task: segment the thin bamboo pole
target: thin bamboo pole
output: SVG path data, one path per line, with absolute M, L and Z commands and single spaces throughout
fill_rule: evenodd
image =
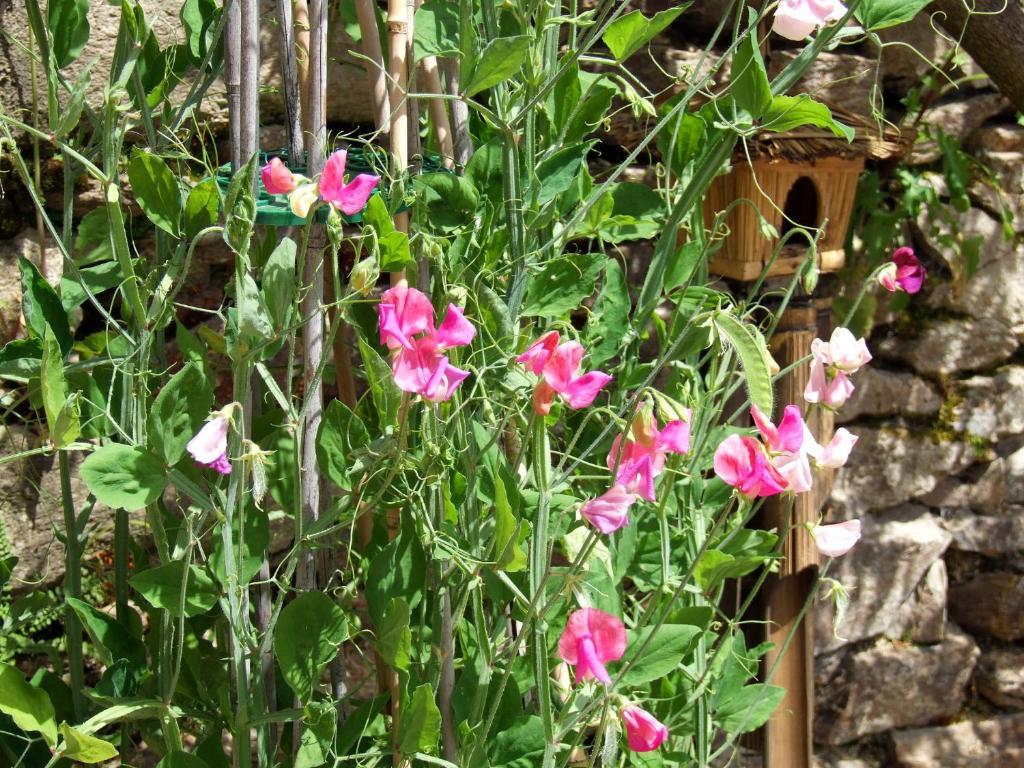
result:
M 361 34 L 361 48 L 365 58 L 364 65 L 367 71 L 374 110 L 375 126 L 378 133 L 387 135 L 390 131 L 390 115 L 391 109 L 388 91 L 387 74 L 384 63 L 380 40 L 376 6 L 373 0 L 355 0 L 356 11 Z
M 303 162 L 304 140 L 302 128 L 302 113 L 298 71 L 295 53 L 295 31 L 293 21 L 292 0 L 277 0 L 277 12 L 280 37 L 280 50 L 281 72 L 284 90 L 284 98 L 289 154 L 289 163 L 293 168 Z
M 455 161 L 455 152 L 452 135 L 452 130 L 447 111 L 445 100 L 441 98 L 428 100 L 428 107 L 431 120 L 444 166 L 448 168 L 454 167 Z M 424 92 L 440 95 L 444 93 L 437 61 L 435 56 L 425 56 L 420 63 L 420 67 L 423 80 Z
M 473 153 L 472 139 L 469 130 L 469 116 L 468 105 L 462 100 L 457 98 L 451 102 L 452 113 L 453 153 L 455 163 L 460 167 L 465 167 Z M 440 63 L 445 75 L 448 96 L 460 97 L 460 61 L 454 58 L 443 58 Z
M 239 2 L 230 2 L 224 31 L 225 47 L 225 81 L 228 102 L 231 164 L 233 173 L 241 167 L 241 142 L 240 135 L 241 125 L 239 100 L 240 96 L 241 60 L 241 11 Z
M 308 134 L 310 130 L 308 101 L 309 81 L 310 20 L 307 0 L 295 0 L 293 8 L 294 30 L 294 44 L 298 78 L 301 113 L 301 126 L 304 134 Z
M 406 93 L 418 92 L 417 78 L 418 72 L 413 52 L 414 36 L 414 22 L 415 12 L 419 4 L 418 0 L 406 0 L 406 59 L 407 81 Z M 409 130 L 406 138 L 407 146 L 407 156 L 411 162 L 422 155 L 419 130 L 420 122 L 420 106 L 418 101 L 407 99 L 408 121 Z
M 238 0 L 233 5 L 239 5 L 240 20 L 239 105 L 239 126 L 240 160 L 245 164 L 259 148 L 259 15 L 258 0 Z
M 408 101 L 406 97 L 408 84 L 408 68 L 407 64 L 408 40 L 407 0 L 388 0 L 387 28 L 389 39 L 389 71 L 391 114 L 390 148 L 393 160 L 393 171 L 396 176 L 402 176 L 408 167 L 409 155 L 408 135 L 409 131 Z M 395 214 L 395 227 L 401 231 L 408 232 L 409 226 L 409 216 L 407 212 Z M 405 273 L 391 273 L 391 281 L 393 285 L 405 280 Z

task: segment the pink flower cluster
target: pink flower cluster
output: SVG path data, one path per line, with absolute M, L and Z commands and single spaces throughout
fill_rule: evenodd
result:
M 785 409 L 783 418 L 777 427 L 756 405 L 752 407 L 751 414 L 760 435 L 760 440 L 748 435 L 730 435 L 717 447 L 714 457 L 715 474 L 749 499 L 772 496 L 784 492 L 802 493 L 810 490 L 813 482 L 811 463 L 822 468 L 838 468 L 845 464 L 857 438 L 844 428 L 838 429 L 827 445 L 822 446 L 812 436 L 803 419 L 797 406 L 789 405 Z
M 346 150 L 336 150 L 327 160 L 318 183 L 297 174 L 293 174 L 278 157 L 273 158 L 260 169 L 264 188 L 271 195 L 288 194 L 291 208 L 296 217 L 306 218 L 312 205 L 319 198 L 334 206 L 348 216 L 362 211 L 381 178 L 370 174 L 359 174 L 348 183 L 344 179 L 347 156 Z
M 402 283 L 384 292 L 378 307 L 380 342 L 396 353 L 391 366 L 395 383 L 403 391 L 420 395 L 433 402 L 447 401 L 469 373 L 452 365 L 444 353 L 450 349 L 467 345 L 475 338 L 476 330 L 457 305 L 449 304 L 446 315 L 440 326 L 434 327 L 434 309 L 428 297 L 420 291 Z
M 812 360 L 809 380 L 803 395 L 807 403 L 818 404 L 831 409 L 837 409 L 843 406 L 854 391 L 854 386 L 849 377 L 870 361 L 872 357 L 863 338 L 857 340 L 847 328 L 838 327 L 833 332 L 829 343 L 816 338 L 811 345 Z
M 663 471 L 669 453 L 684 454 L 689 451 L 690 427 L 690 411 L 686 411 L 686 420 L 673 420 L 660 429 L 653 414 L 649 410 L 638 414 L 631 425 L 628 440 L 622 434 L 616 438 L 607 457 L 607 466 L 615 475 L 615 482 L 607 492 L 583 504 L 579 514 L 602 533 L 611 533 L 628 524 L 628 511 L 638 497 L 651 502 L 656 501 L 654 481 Z
M 813 34 L 816 29 L 829 23 L 841 20 L 848 9 L 838 0 L 781 0 L 775 11 L 773 30 L 782 37 L 792 40 L 799 41 Z
M 560 396 L 570 408 L 577 410 L 589 406 L 603 387 L 611 381 L 612 377 L 600 371 L 593 371 L 583 374 L 578 373 L 585 351 L 584 347 L 576 341 L 560 342 L 558 331 L 552 331 L 542 337 L 516 358 L 516 361 L 541 378 L 534 389 L 533 406 L 535 413 L 543 416 L 548 414 L 556 394 Z
M 558 645 L 558 656 L 567 663 L 575 666 L 575 680 L 577 684 L 585 680 L 595 679 L 609 686 L 612 681 L 605 664 L 620 660 L 626 651 L 627 635 L 622 621 L 616 617 L 594 608 L 582 608 L 571 613 Z M 669 736 L 668 728 L 652 715 L 637 705 L 630 704 L 621 708 L 620 713 L 626 732 L 629 748 L 634 751 L 644 752 L 656 750 Z
M 891 292 L 903 291 L 911 295 L 919 292 L 926 276 L 926 270 L 920 263 L 913 249 L 905 246 L 896 250 L 893 254 L 890 262 L 878 275 L 878 280 L 882 287 Z

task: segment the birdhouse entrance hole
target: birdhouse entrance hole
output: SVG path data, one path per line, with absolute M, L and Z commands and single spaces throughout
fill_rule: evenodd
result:
M 784 217 L 782 232 L 783 236 L 799 226 L 811 231 L 821 225 L 819 195 L 816 185 L 810 177 L 802 176 L 795 181 L 787 194 L 783 210 Z M 804 238 L 796 235 L 788 244 L 797 247 L 806 247 L 808 244 Z

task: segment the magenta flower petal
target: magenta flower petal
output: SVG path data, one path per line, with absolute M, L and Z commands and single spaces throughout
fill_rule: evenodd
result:
M 346 215 L 353 215 L 363 210 L 380 180 L 379 176 L 366 174 L 359 174 L 349 183 L 343 186 L 337 196 L 329 201 L 335 205 Z
M 604 666 L 606 663 L 620 659 L 625 651 L 627 640 L 624 624 L 618 618 L 594 608 L 586 608 L 575 611 L 571 614 L 558 644 L 559 657 L 568 663 L 577 666 L 576 675 L 577 682 L 595 676 L 608 684 L 610 680 Z
M 609 534 L 627 525 L 629 521 L 628 512 L 636 497 L 630 493 L 620 484 L 615 484 L 602 495 L 583 504 L 580 509 L 581 516 L 602 533 Z
M 591 371 L 572 380 L 562 393 L 569 406 L 576 410 L 589 406 L 594 400 L 602 388 L 606 386 L 612 379 L 610 375 L 597 371 Z
M 328 157 L 320 177 L 319 187 L 321 196 L 325 201 L 333 203 L 340 200 L 345 183 L 344 178 L 347 156 L 346 150 L 337 150 Z
M 453 304 L 449 304 L 446 316 L 437 330 L 435 336 L 436 341 L 443 347 L 448 348 L 463 346 L 472 342 L 476 334 L 475 326 L 466 319 L 461 308 Z
M 286 194 L 295 189 L 296 183 L 293 175 L 290 171 L 278 157 L 274 157 L 265 165 L 261 167 L 261 175 L 264 187 L 269 194 Z
M 687 420 L 675 420 L 667 423 L 660 433 L 658 439 L 658 447 L 664 451 L 680 454 L 688 453 L 690 442 L 690 426 L 689 422 L 690 414 L 687 412 Z
M 569 386 L 575 378 L 585 352 L 583 346 L 575 341 L 568 341 L 555 348 L 544 366 L 541 374 L 547 383 L 559 394 L 565 394 Z
M 378 306 L 380 342 L 392 349 L 400 347 L 411 348 L 411 338 L 416 334 L 433 329 L 434 311 L 428 297 L 420 291 L 403 283 L 384 292 Z
M 532 344 L 521 354 L 516 358 L 516 362 L 520 363 L 535 374 L 540 376 L 552 353 L 558 345 L 560 339 L 558 331 L 551 331 Z
M 897 267 L 895 280 L 899 287 L 909 294 L 915 294 L 919 292 L 923 284 L 926 275 L 926 271 L 919 261 L 912 248 L 904 246 L 896 250 L 892 257 L 892 261 Z
M 620 712 L 625 727 L 629 748 L 634 752 L 648 752 L 658 749 L 663 742 L 668 738 L 669 734 L 667 727 L 645 710 L 635 705 L 626 705 Z

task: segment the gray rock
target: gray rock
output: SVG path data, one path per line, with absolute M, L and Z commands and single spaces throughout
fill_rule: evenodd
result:
M 913 374 L 891 371 L 868 365 L 854 376 L 855 390 L 853 396 L 836 414 L 836 420 L 840 423 L 846 423 L 863 416 L 875 417 L 901 414 L 909 416 L 928 416 L 938 412 L 942 404 L 942 399 L 934 387 Z
M 1024 710 L 1024 651 L 1018 648 L 991 649 L 982 654 L 975 672 L 975 682 L 979 692 L 987 699 L 997 706 L 1015 710 Z
M 870 509 L 884 509 L 921 496 L 933 490 L 943 478 L 966 468 L 974 459 L 972 449 L 962 442 L 937 440 L 930 436 L 903 429 L 861 427 L 854 431 L 860 438 L 851 462 L 837 472 L 830 500 L 842 518 L 858 517 Z
M 969 513 L 953 515 L 946 524 L 953 537 L 952 547 L 960 551 L 979 554 L 989 558 L 998 558 L 1024 555 L 1024 528 L 1018 518 L 1006 516 L 980 516 Z
M 811 64 L 803 78 L 791 89 L 791 93 L 806 93 L 832 107 L 863 116 L 872 115 L 871 92 L 877 63 L 875 59 L 846 52 L 822 52 Z M 772 53 L 768 66 L 770 77 L 776 76 L 799 54 L 800 50 L 780 50 Z
M 1010 503 L 1020 504 L 1024 502 L 1024 446 L 1023 446 L 1012 453 L 1005 458 L 1007 473 L 1008 494 L 1007 499 Z
M 923 123 L 937 129 L 963 143 L 989 119 L 1006 111 L 1009 106 L 1008 100 L 999 93 L 981 93 L 965 98 L 957 98 L 927 109 L 922 118 Z M 936 142 L 926 141 L 918 141 L 906 161 L 911 164 L 925 164 L 934 162 L 941 158 L 941 150 Z
M 917 499 L 928 506 L 950 510 L 963 509 L 972 509 L 982 513 L 993 514 L 1000 513 L 1005 506 L 1009 492 L 1006 460 L 997 457 L 985 467 L 983 472 L 974 481 L 963 477 L 950 477 L 942 479 L 934 490 Z
M 949 610 L 951 619 L 973 632 L 985 634 L 999 639 L 1011 641 L 1024 637 L 1024 575 L 1007 572 L 980 573 L 968 582 L 951 586 L 949 594 Z
M 972 134 L 970 144 L 972 148 L 996 152 L 1024 152 L 1024 126 L 1009 124 L 983 126 Z
M 896 336 L 885 339 L 876 346 L 879 353 L 888 358 L 908 363 L 921 374 L 941 375 L 990 369 L 1009 359 L 1018 348 L 1019 338 L 1015 330 L 1000 320 L 990 317 L 979 317 L 975 319 L 943 319 L 927 324 L 917 337 Z
M 1024 762 L 1024 715 L 1010 715 L 986 720 L 961 722 L 949 726 L 909 730 L 893 734 L 897 763 L 900 768 L 1019 768 Z
M 990 376 L 974 376 L 960 383 L 959 387 L 964 399 L 954 407 L 952 412 L 954 428 L 991 441 L 1024 433 L 1024 410 L 1020 406 L 1021 393 L 1024 388 L 1024 366 L 1005 366 Z
M 928 646 L 904 646 L 884 639 L 865 649 L 846 652 L 829 676 L 816 675 L 818 698 L 815 722 L 815 738 L 822 743 L 833 745 L 848 743 L 863 736 L 910 726 L 925 725 L 951 718 L 958 714 L 965 700 L 966 687 L 974 668 L 979 652 L 974 640 L 951 624 L 941 644 Z
M 889 91 L 905 92 L 919 84 L 923 75 L 932 70 L 933 66 L 930 62 L 940 61 L 950 48 L 950 42 L 935 30 L 928 13 L 922 13 L 909 22 L 882 30 L 878 34 L 886 47 L 873 49 L 878 58 L 883 81 Z
M 1005 210 L 1012 214 L 1012 226 L 1015 232 L 1024 231 L 1024 145 L 1017 146 L 1016 141 L 1024 138 L 1024 128 L 1007 136 L 1004 134 L 1002 138 L 1004 145 L 1012 145 L 1012 149 L 999 150 L 992 148 L 977 149 L 973 155 L 995 178 L 980 175 L 968 186 L 968 191 L 973 201 L 992 216 L 1002 219 Z M 999 130 L 1009 132 L 1006 126 L 996 126 Z M 985 140 L 989 143 L 996 143 L 997 139 L 993 138 Z
M 891 627 L 899 628 L 904 610 L 908 611 L 908 621 L 914 608 L 903 609 L 904 604 L 911 600 L 925 575 L 949 545 L 951 537 L 938 520 L 924 506 L 909 504 L 863 519 L 862 539 L 849 554 L 835 561 L 831 575 L 843 584 L 850 592 L 850 605 L 836 631 L 832 631 L 832 608 L 827 604 L 816 611 L 816 652 L 829 652 L 847 644 L 879 635 Z M 922 622 L 932 624 L 933 620 L 929 617 Z M 944 582 L 941 593 L 944 602 Z
M 886 631 L 886 637 L 897 640 L 905 640 L 915 643 L 938 643 L 944 639 L 947 617 L 948 576 L 945 561 L 939 558 L 930 566 L 910 597 L 901 605 L 897 619 Z

